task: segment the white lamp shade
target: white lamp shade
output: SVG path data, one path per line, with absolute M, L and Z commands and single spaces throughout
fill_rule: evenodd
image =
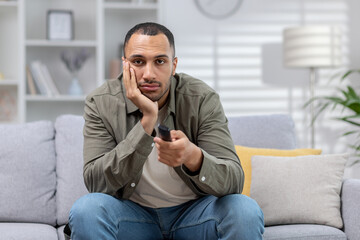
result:
M 342 62 L 341 41 L 341 32 L 339 27 L 335 26 L 303 26 L 299 27 L 294 27 L 283 30 L 283 45 L 284 63 L 286 67 L 333 67 L 340 66 Z

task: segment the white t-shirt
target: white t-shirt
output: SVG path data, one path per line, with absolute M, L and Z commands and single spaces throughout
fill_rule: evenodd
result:
M 160 162 L 158 159 L 157 147 L 155 145 L 143 167 L 142 176 L 133 194 L 131 195 L 130 200 L 146 207 L 156 208 L 169 207 L 175 206 L 197 198 L 197 196 L 184 182 L 175 171 L 172 167 Z M 161 123 L 165 118 L 167 111 L 167 104 L 159 110 L 158 119 L 158 123 Z M 158 135 L 157 123 L 155 129 Z

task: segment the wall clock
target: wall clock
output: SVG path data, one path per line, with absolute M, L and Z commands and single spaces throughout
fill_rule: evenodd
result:
M 223 19 L 229 17 L 235 13 L 240 7 L 243 1 L 244 0 L 194 0 L 197 7 L 200 11 L 202 13 L 206 16 L 210 18 L 217 19 Z

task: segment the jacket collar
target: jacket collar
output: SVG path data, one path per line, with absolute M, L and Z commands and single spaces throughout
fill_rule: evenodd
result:
M 170 101 L 168 107 L 168 113 L 173 113 L 175 116 L 176 111 L 175 110 L 175 97 L 177 81 L 175 77 L 173 75 L 170 80 L 170 90 L 169 97 L 168 101 Z M 126 90 L 123 84 L 123 77 L 122 72 L 118 77 L 118 78 L 120 82 L 122 91 L 123 91 L 126 107 L 127 114 L 130 114 L 135 112 L 139 110 L 139 108 L 130 100 L 126 97 Z

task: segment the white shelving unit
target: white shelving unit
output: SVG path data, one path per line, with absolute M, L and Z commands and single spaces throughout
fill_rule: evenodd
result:
M 104 8 L 107 9 L 129 10 L 139 9 L 142 10 L 146 10 L 144 9 L 151 10 L 157 10 L 158 8 L 158 3 L 154 1 L 154 2 L 145 3 L 127 2 L 116 2 L 106 1 L 104 4 Z
M 2 79 L 4 80 L 0 80 L 0 86 L 16 86 L 18 85 L 18 81 L 17 80 L 7 79 Z
M 0 71 L 7 80 L 0 80 L 0 106 L 5 101 L 1 101 L 1 93 L 6 93 L 6 98 L 13 97 L 16 111 L 11 117 L 0 116 L 0 123 L 9 123 L 42 120 L 55 120 L 60 114 L 83 114 L 85 96 L 109 78 L 109 64 L 112 59 L 120 58 L 121 53 L 120 48 L 127 30 L 136 24 L 145 21 L 161 22 L 159 16 L 160 0 L 55 0 L 0 0 Z M 33 61 L 41 61 L 48 69 L 61 95 L 46 96 L 38 94 L 30 95 L 27 84 L 27 69 Z M 71 10 L 74 18 L 74 39 L 67 41 L 56 41 L 47 39 L 47 10 Z M 61 60 L 61 54 L 65 51 L 79 51 L 83 49 L 90 55 L 77 75 L 83 90 L 83 95 L 77 96 L 69 95 L 68 90 L 72 79 L 72 75 Z
M 0 4 L 1 7 L 17 7 L 18 5 L 18 1 L 1 1 Z
M 86 96 L 85 95 L 81 96 L 62 95 L 59 96 L 49 97 L 38 95 L 33 96 L 31 95 L 27 95 L 26 97 L 26 101 L 31 102 L 67 102 L 78 102 L 76 101 L 82 102 L 84 101 Z
M 26 44 L 28 47 L 34 46 L 53 47 L 97 47 L 97 42 L 95 41 L 87 40 L 89 41 L 83 40 L 78 40 L 66 42 L 62 41 L 58 41 L 40 40 L 28 40 L 27 39 Z
M 23 119 L 23 101 L 21 76 L 22 77 L 21 71 L 22 51 L 19 47 L 21 44 L 22 14 L 21 10 L 22 0 L 16 1 L 0 1 L 0 72 L 6 80 L 0 80 L 0 123 L 12 123 L 21 122 Z
M 103 2 L 103 21 L 104 21 L 102 39 L 104 48 L 104 78 L 109 79 L 109 64 L 112 59 L 119 59 L 122 54 L 122 46 L 125 35 L 128 30 L 137 23 L 148 21 L 160 22 L 159 12 L 160 0 L 155 1 L 140 1 L 142 0 L 135 1 L 125 0 L 111 1 L 107 0 Z
M 99 70 L 99 64 L 97 63 L 99 42 L 97 38 L 97 21 L 99 17 L 97 14 L 97 8 L 100 1 L 96 0 L 27 0 L 24 4 L 25 26 L 24 33 L 25 37 L 24 41 L 25 55 L 24 53 L 25 63 L 23 69 L 30 66 L 32 62 L 39 61 L 46 65 L 61 95 L 48 96 L 40 95 L 31 95 L 25 91 L 25 121 L 32 121 L 46 119 L 54 121 L 58 115 L 70 113 L 75 114 L 82 114 L 83 111 L 85 95 L 98 86 L 100 81 L 97 77 L 97 73 Z M 47 14 L 49 10 L 68 10 L 72 11 L 74 19 L 73 27 L 74 29 L 74 40 L 47 40 Z M 84 95 L 78 96 L 69 95 L 69 89 L 73 76 L 61 59 L 61 53 L 66 52 L 79 51 L 84 49 L 90 56 L 79 71 L 77 76 L 80 82 Z

